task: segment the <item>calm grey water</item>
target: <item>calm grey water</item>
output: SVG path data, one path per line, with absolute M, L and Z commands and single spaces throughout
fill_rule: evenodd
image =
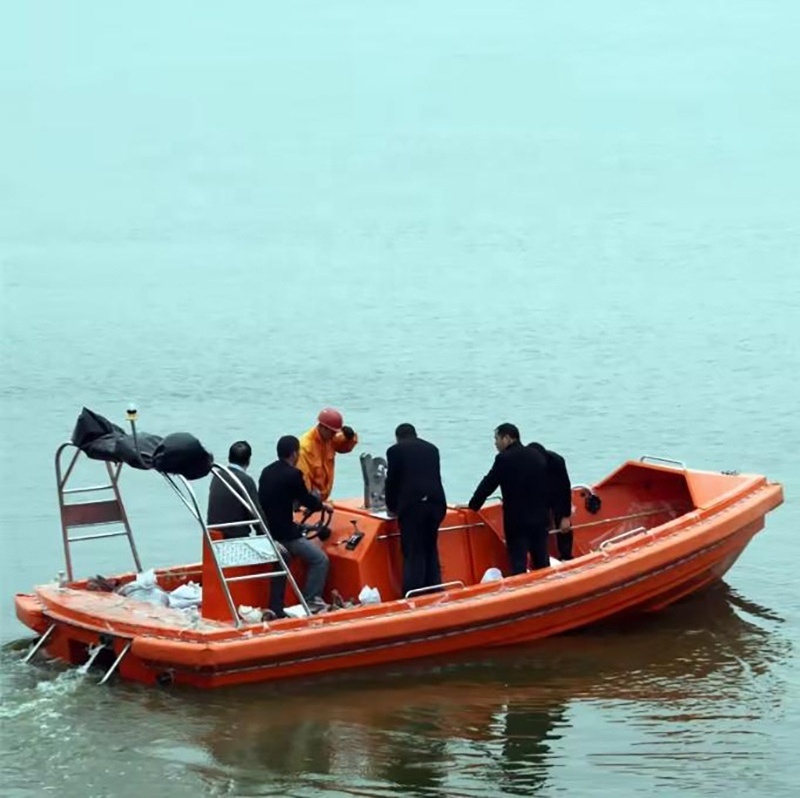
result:
M 259 3 L 5 4 L 0 12 L 0 288 L 2 292 L 0 638 L 6 645 L 27 635 L 13 616 L 13 596 L 62 569 L 51 457 L 84 404 L 121 422 L 128 400 L 139 403 L 142 428 L 158 433 L 190 429 L 220 456 L 240 436 L 252 441 L 259 466 L 269 460 L 277 436 L 307 429 L 321 404 L 337 404 L 362 437 L 362 451 L 382 452 L 397 422 L 409 420 L 441 447 L 449 499 L 462 502 L 490 462 L 493 426 L 505 419 L 566 454 L 574 481 L 595 481 L 626 458 L 648 453 L 677 457 L 696 467 L 758 471 L 785 483 L 787 499 L 720 587 L 632 628 L 595 631 L 512 651 L 297 683 L 202 695 L 117 685 L 104 689 L 52 665 L 22 666 L 19 645 L 0 653 L 0 766 L 4 795 L 326 795 L 796 795 L 800 790 L 796 745 L 800 729 L 800 606 L 794 565 L 800 557 L 798 375 L 800 368 L 800 7 L 794 0 L 390 3 Z M 198 535 L 161 485 L 145 474 L 128 474 L 129 506 L 147 566 L 198 560 Z M 111 572 L 129 566 L 122 547 L 103 542 L 77 551 L 78 572 Z M 336 494 L 361 491 L 356 456 L 339 459 Z

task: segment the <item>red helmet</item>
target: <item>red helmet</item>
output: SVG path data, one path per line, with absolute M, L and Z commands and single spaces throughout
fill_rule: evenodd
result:
M 330 407 L 326 407 L 318 414 L 318 423 L 323 426 L 335 432 L 339 432 L 342 428 L 343 424 L 343 418 L 341 413 L 337 410 Z

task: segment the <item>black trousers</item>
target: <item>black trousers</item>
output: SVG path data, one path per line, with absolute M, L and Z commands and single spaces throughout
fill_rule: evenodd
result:
M 420 501 L 406 506 L 398 515 L 401 538 L 401 548 L 403 556 L 403 595 L 411 590 L 441 584 L 441 571 L 437 544 L 439 527 L 446 513 L 446 509 L 442 506 Z
M 533 568 L 536 569 L 549 567 L 548 537 L 547 524 L 539 525 L 525 525 L 505 527 L 506 544 L 511 572 L 512 575 L 525 573 L 527 569 L 527 559 L 530 552 Z
M 558 532 L 556 535 L 556 539 L 559 555 L 559 559 L 563 561 L 571 560 L 573 557 L 572 551 L 573 547 L 573 533 L 571 530 L 567 532 Z
M 280 618 L 285 616 L 284 611 L 284 603 L 287 580 L 287 576 L 274 577 L 269 580 L 270 586 L 270 591 L 269 608 Z
M 574 534 L 571 528 L 566 532 L 558 532 L 556 535 L 556 540 L 559 559 L 563 561 L 571 560 L 573 557 L 572 551 Z M 552 518 L 552 528 L 559 529 L 562 519 L 559 515 L 554 514 Z

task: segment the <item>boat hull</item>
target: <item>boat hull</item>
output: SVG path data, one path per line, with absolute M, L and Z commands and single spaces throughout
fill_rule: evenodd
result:
M 503 616 L 477 622 L 442 627 L 412 636 L 401 634 L 347 646 L 333 646 L 286 657 L 272 655 L 266 638 L 262 647 L 255 641 L 232 656 L 212 656 L 199 666 L 201 643 L 183 642 L 144 634 L 136 637 L 117 636 L 50 611 L 45 612 L 35 596 L 17 597 L 17 614 L 21 621 L 41 635 L 53 622 L 57 625 L 47 646 L 48 655 L 77 666 L 85 662 L 89 648 L 105 641 L 111 648 L 105 662 L 120 653 L 128 640 L 134 641 L 130 653 L 119 666 L 121 677 L 145 683 L 171 683 L 199 688 L 213 688 L 260 681 L 309 676 L 338 670 L 348 670 L 460 652 L 526 643 L 597 623 L 659 610 L 720 580 L 764 523 L 757 520 L 689 556 L 600 591 L 591 591 L 573 600 L 546 604 L 532 596 L 528 603 Z M 220 648 L 235 645 L 222 642 Z
M 557 567 L 483 584 L 479 583 L 424 596 L 390 601 L 308 618 L 238 627 L 214 619 L 191 624 L 180 611 L 151 607 L 147 609 L 116 594 L 96 593 L 77 587 L 42 586 L 32 594 L 17 595 L 16 609 L 19 619 L 41 636 L 49 631 L 45 646 L 48 655 L 77 666 L 86 662 L 91 646 L 105 646 L 96 662 L 107 669 L 115 662 L 120 677 L 148 684 L 169 683 L 199 688 L 214 688 L 246 683 L 301 677 L 530 642 L 605 621 L 657 611 L 721 579 L 764 524 L 765 513 L 782 502 L 782 487 L 753 478 L 722 500 L 694 510 L 643 532 L 630 530 L 592 551 Z M 160 572 L 160 583 L 180 583 L 201 574 L 201 565 Z

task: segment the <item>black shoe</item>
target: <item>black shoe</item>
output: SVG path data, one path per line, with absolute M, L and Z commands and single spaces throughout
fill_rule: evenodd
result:
M 321 612 L 324 612 L 330 609 L 329 605 L 320 597 L 314 597 L 306 602 L 312 614 L 317 614 Z

